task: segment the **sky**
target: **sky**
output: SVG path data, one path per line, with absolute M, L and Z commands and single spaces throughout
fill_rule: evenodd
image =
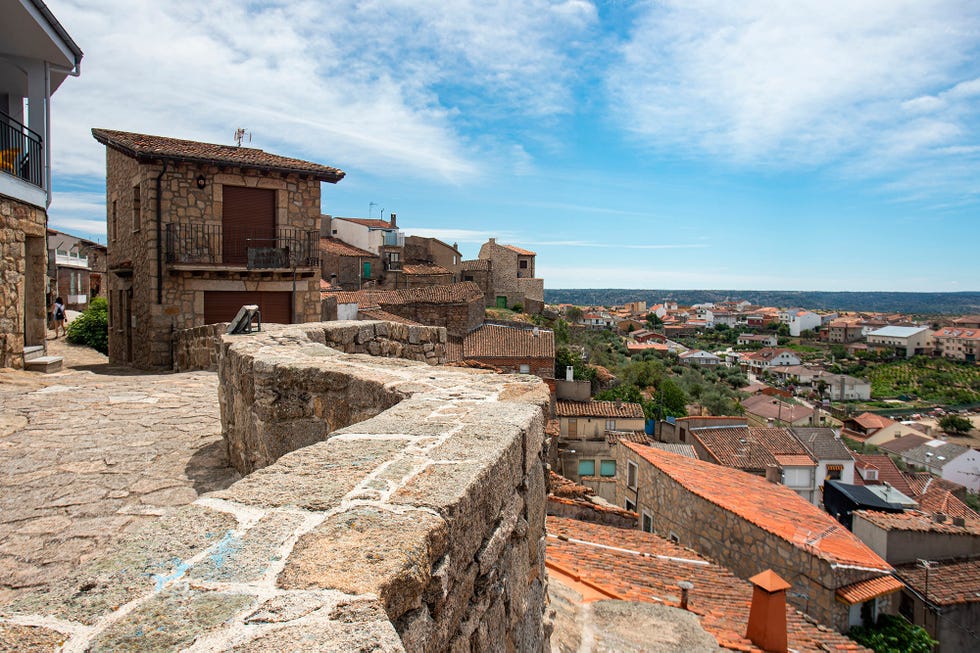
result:
M 403 232 L 456 242 L 465 258 L 474 258 L 488 237 L 534 250 L 546 288 L 621 288 L 906 291 L 980 291 L 980 4 L 974 0 L 688 0 L 645 2 L 614 0 L 392 0 L 259 2 L 236 0 L 46 0 L 85 55 L 80 78 L 68 78 L 52 99 L 53 200 L 49 212 L 50 227 L 105 241 L 105 154 L 89 132 L 96 127 L 229 144 L 240 126 L 252 134 L 249 146 L 337 167 L 348 174 L 338 185 L 323 184 L 322 211 L 337 216 L 387 218 L 393 211 Z

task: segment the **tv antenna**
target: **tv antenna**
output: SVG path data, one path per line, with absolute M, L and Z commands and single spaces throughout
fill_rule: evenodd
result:
M 252 139 L 252 134 L 244 128 L 238 128 L 235 132 L 234 139 L 238 147 L 241 147 L 242 141 L 246 139 L 250 143 Z
M 373 214 L 373 208 L 378 205 L 377 203 L 373 202 L 369 202 L 369 219 L 372 218 Z

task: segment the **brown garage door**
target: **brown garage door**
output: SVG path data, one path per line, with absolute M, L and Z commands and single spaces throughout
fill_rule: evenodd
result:
M 241 307 L 246 304 L 254 304 L 259 306 L 262 323 L 276 323 L 287 324 L 292 323 L 292 292 L 243 292 L 221 291 L 206 291 L 204 300 L 205 324 L 211 324 L 225 322 L 229 322 L 234 318 Z
M 230 186 L 222 186 L 222 225 L 223 259 L 224 264 L 243 265 L 247 263 L 247 251 L 248 247 L 265 248 L 275 247 L 276 190 Z

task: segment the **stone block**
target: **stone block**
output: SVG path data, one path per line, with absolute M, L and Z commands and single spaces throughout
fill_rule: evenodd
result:
M 406 612 L 421 606 L 424 592 L 429 584 L 433 565 L 447 550 L 447 530 L 444 521 L 430 514 L 414 510 L 400 514 L 367 507 L 358 507 L 330 517 L 313 531 L 300 538 L 277 581 L 283 589 L 334 589 L 353 594 L 373 593 L 379 596 L 390 618 L 394 620 Z
M 258 581 L 280 558 L 280 550 L 285 542 L 301 524 L 304 520 L 303 516 L 295 513 L 273 512 L 262 519 L 242 535 L 228 533 L 213 548 L 206 558 L 195 565 L 188 574 L 190 578 L 216 582 L 248 583 Z

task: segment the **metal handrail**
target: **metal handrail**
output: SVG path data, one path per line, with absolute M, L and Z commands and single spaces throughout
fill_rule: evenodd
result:
M 40 188 L 44 188 L 44 174 L 43 141 L 41 136 L 4 112 L 0 111 L 0 171 L 19 178 Z
M 257 262 L 264 268 L 319 267 L 319 231 L 287 227 L 277 227 L 271 234 L 268 230 L 226 229 L 220 224 L 193 224 L 167 223 L 165 227 L 165 257 L 168 264 L 202 265 L 213 266 L 219 265 L 255 267 Z

